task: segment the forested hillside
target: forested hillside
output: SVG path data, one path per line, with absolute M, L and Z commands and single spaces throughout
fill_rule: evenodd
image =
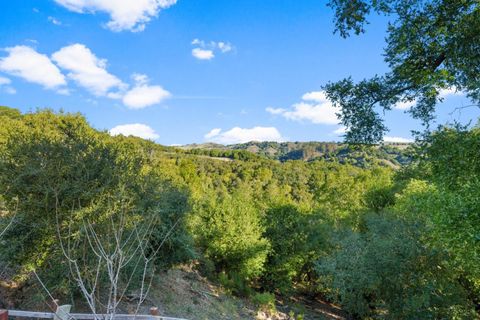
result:
M 480 206 L 480 129 L 442 129 L 411 151 L 406 162 L 404 152 L 388 146 L 361 149 L 320 143 L 288 144 L 253 143 L 227 147 L 229 152 L 245 148 L 230 161 L 219 161 L 213 150 L 180 149 L 165 147 L 134 137 L 113 136 L 92 128 L 83 116 L 44 110 L 25 114 L 2 106 L 0 113 L 0 304 L 16 307 L 37 302 L 40 306 L 48 295 L 39 284 L 39 280 L 55 297 L 72 302 L 76 308 L 96 308 L 98 312 L 120 303 L 134 292 L 139 302 L 144 301 L 147 284 L 164 270 L 181 265 L 189 265 L 233 296 L 245 298 L 267 313 L 274 314 L 278 303 L 294 296 L 320 298 L 340 305 L 345 313 L 355 318 L 425 319 L 471 319 L 478 316 L 480 285 Z M 303 153 L 313 150 L 323 155 L 289 160 L 297 150 Z M 369 154 L 368 165 L 358 165 L 355 151 Z M 397 160 L 395 167 L 381 164 L 386 154 Z M 302 312 L 292 311 L 289 317 L 301 319 Z M 379 161 L 372 160 L 381 151 Z
M 193 144 L 180 147 L 181 149 L 193 154 L 200 154 L 209 155 L 215 157 L 226 157 L 235 159 L 247 159 L 253 157 L 247 153 L 237 151 L 245 151 L 269 159 L 273 159 L 282 161 L 295 160 L 313 161 L 316 160 L 324 160 L 366 167 L 373 165 L 390 166 L 394 168 L 407 164 L 412 160 L 412 155 L 413 151 L 410 143 L 387 143 L 380 145 L 368 146 L 355 146 L 331 142 L 250 142 L 246 143 L 225 146 L 211 143 L 201 144 Z

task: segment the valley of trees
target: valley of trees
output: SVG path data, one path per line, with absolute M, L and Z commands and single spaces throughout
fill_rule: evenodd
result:
M 28 301 L 47 299 L 46 292 L 32 290 L 40 280 L 52 295 L 79 307 L 105 312 L 116 306 L 119 293 L 140 292 L 140 301 L 148 291 L 143 287 L 156 272 L 180 264 L 192 263 L 201 273 L 233 294 L 271 305 L 275 298 L 297 295 L 321 298 L 337 304 L 353 319 L 477 319 L 480 303 L 480 129 L 441 128 L 421 143 L 410 147 L 408 164 L 394 168 L 372 160 L 361 165 L 330 158 L 280 161 L 241 150 L 246 156 L 223 161 L 205 149 L 198 153 L 163 146 L 134 137 L 113 136 L 93 129 L 81 115 L 42 110 L 25 114 L 3 106 L 0 110 L 0 299 L 4 306 L 21 307 Z M 373 158 L 379 147 L 363 147 L 359 150 Z
M 133 296 L 139 307 L 147 297 L 152 279 L 160 272 L 185 263 L 193 266 L 199 273 L 231 294 L 275 309 L 275 301 L 296 297 L 318 297 L 339 306 L 352 319 L 480 319 L 480 127 L 455 125 L 432 128 L 436 108 L 442 100 L 440 90 L 462 91 L 476 108 L 480 100 L 480 9 L 478 0 L 377 0 L 331 0 L 328 5 L 334 10 L 335 31 L 343 37 L 363 33 L 372 14 L 382 14 L 389 20 L 384 55 L 388 72 L 358 81 L 348 78 L 323 86 L 328 98 L 339 110 L 339 119 L 346 128 L 346 144 L 318 143 L 253 143 L 231 146 L 210 145 L 175 148 L 132 137 L 114 136 L 91 127 L 82 115 L 42 110 L 26 113 L 7 107 L 0 107 L 0 307 L 20 308 L 55 297 L 73 304 L 74 308 L 113 315 L 123 299 Z M 413 103 L 408 112 L 425 126 L 412 146 L 377 145 L 387 130 L 382 115 L 400 103 Z

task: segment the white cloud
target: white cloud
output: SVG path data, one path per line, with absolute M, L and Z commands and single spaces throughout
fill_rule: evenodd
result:
M 207 141 L 214 142 L 222 144 L 230 144 L 243 143 L 251 141 L 276 141 L 280 142 L 285 140 L 284 139 L 278 130 L 274 127 L 261 127 L 257 126 L 252 128 L 245 128 L 235 127 L 225 132 L 218 128 L 213 129 L 204 136 Z
M 314 92 L 309 92 L 304 94 L 302 97 L 302 99 L 306 101 L 310 101 L 323 102 L 328 101 L 324 92 L 322 91 L 312 91 Z
M 411 139 L 401 137 L 391 136 L 384 136 L 384 140 L 385 142 L 400 143 L 411 143 L 414 141 Z
M 333 134 L 338 135 L 342 135 L 346 134 L 347 130 L 347 128 L 343 126 L 340 127 L 333 131 Z
M 445 98 L 449 96 L 461 96 L 465 94 L 461 91 L 458 91 L 456 87 L 452 86 L 452 87 L 444 89 L 440 89 L 439 92 L 439 97 L 441 98 Z
M 9 94 L 13 94 L 12 95 L 17 93 L 16 89 L 12 87 L 8 86 L 4 88 L 4 91 Z
M 10 54 L 6 57 L 0 58 L 0 70 L 15 76 L 20 77 L 29 82 L 39 84 L 48 89 L 53 89 L 57 90 L 61 87 L 66 85 L 65 77 L 46 55 L 39 53 L 30 47 L 21 45 L 4 49 Z
M 109 73 L 106 69 L 107 61 L 96 57 L 89 48 L 82 44 L 74 44 L 62 48 L 53 54 L 52 58 L 61 68 L 69 71 L 68 77 L 75 81 L 78 85 L 85 88 L 96 96 L 109 96 L 113 98 L 118 98 L 118 96 L 109 91 L 113 89 L 119 90 L 123 90 L 127 87 L 122 81 L 115 76 Z
M 157 17 L 160 10 L 168 8 L 176 4 L 177 0 L 54 0 L 59 4 L 71 11 L 79 13 L 87 13 L 104 12 L 110 15 L 110 21 L 105 25 L 111 30 L 116 32 L 126 30 L 135 32 L 144 30 L 145 26 L 152 18 Z
M 275 108 L 267 107 L 266 111 L 275 115 L 280 115 L 287 119 L 295 121 L 308 121 L 317 124 L 338 124 L 339 121 L 336 114 L 339 110 L 332 105 L 323 91 L 318 91 L 316 92 L 310 92 L 303 95 L 303 101 L 293 105 L 291 109 Z
M 227 53 L 233 50 L 232 44 L 222 41 L 216 42 L 214 41 L 206 42 L 197 38 L 196 38 L 190 43 L 197 47 L 192 50 L 192 55 L 196 58 L 202 60 L 209 60 L 215 58 L 215 52 Z
M 152 86 L 145 85 L 141 85 L 135 87 L 127 92 L 123 98 L 123 103 L 128 107 L 132 109 L 141 109 L 153 105 L 157 104 L 161 102 L 167 98 L 171 96 L 171 94 L 160 86 L 156 85 Z
M 215 128 L 213 129 L 204 136 L 206 140 L 207 139 L 210 139 L 214 137 L 219 135 L 222 130 L 219 128 Z
M 39 53 L 27 46 L 19 46 L 5 49 L 10 55 L 0 59 L 0 70 L 13 75 L 21 77 L 28 81 L 42 85 L 48 89 L 55 89 L 58 94 L 68 95 L 67 82 L 57 65 L 68 72 L 67 78 L 72 80 L 78 85 L 84 88 L 95 96 L 106 97 L 113 99 L 121 99 L 126 106 L 133 109 L 139 109 L 159 103 L 172 95 L 160 85 L 148 85 L 149 80 L 147 76 L 143 74 L 133 73 L 132 78 L 135 83 L 132 88 L 117 77 L 107 71 L 107 60 L 98 58 L 89 48 L 82 44 L 74 44 L 64 47 L 52 54 L 51 61 L 48 56 Z M 12 94 L 16 93 L 15 89 L 9 86 L 11 80 L 0 76 L 0 85 L 5 92 Z
M 7 78 L 0 76 L 0 89 L 5 92 L 9 94 L 15 94 L 16 92 L 16 90 L 12 87 L 10 86 L 11 82 L 11 80 Z
M 312 105 L 312 104 L 302 102 L 297 104 L 293 105 L 293 111 L 288 111 L 283 113 L 283 116 L 288 119 L 296 121 L 301 121 L 305 120 L 317 124 L 338 124 L 338 119 L 336 115 L 337 110 L 328 103 Z
M 401 101 L 397 103 L 394 107 L 394 109 L 403 110 L 407 110 L 414 106 L 416 104 L 416 100 L 412 100 L 414 101 Z
M 445 99 L 451 96 L 462 96 L 465 94 L 461 91 L 458 91 L 454 86 L 449 88 L 441 89 L 439 91 L 438 97 L 442 99 Z M 410 101 L 402 101 L 397 103 L 394 107 L 394 109 L 403 110 L 407 110 L 416 105 L 417 101 L 415 98 L 414 100 Z
M 148 76 L 144 74 L 137 73 L 133 73 L 135 74 L 132 74 L 132 78 L 135 82 L 136 84 L 140 85 L 145 84 L 149 82 Z
M 232 51 L 233 48 L 231 44 L 229 43 L 222 42 L 218 42 L 217 45 L 219 49 L 222 53 L 226 53 Z
M 205 47 L 205 42 L 197 38 L 193 39 L 195 40 L 192 40 L 191 44 L 194 45 L 198 45 L 202 47 Z
M 266 110 L 268 112 L 275 115 L 282 114 L 286 112 L 288 110 L 281 108 L 277 108 L 267 107 Z
M 193 49 L 192 50 L 192 56 L 200 60 L 208 60 L 213 59 L 215 55 L 214 54 L 212 50 L 208 50 L 199 48 L 195 48 Z
M 132 109 L 141 109 L 153 105 L 157 104 L 170 97 L 172 95 L 166 90 L 160 86 L 156 85 L 148 85 L 149 80 L 147 76 L 143 74 L 136 74 L 138 73 L 132 75 L 132 77 L 136 83 L 135 87 L 127 92 L 123 97 L 123 103 L 128 107 Z
M 139 137 L 144 139 L 155 140 L 159 138 L 159 136 L 152 128 L 147 125 L 138 123 L 130 124 L 119 125 L 109 130 L 109 133 L 114 136 L 116 135 L 133 136 Z
M 11 82 L 11 80 L 7 78 L 0 76 L 0 86 L 5 85 L 9 85 Z
M 62 22 L 54 17 L 50 16 L 48 17 L 48 21 L 49 21 L 53 24 L 58 26 L 62 25 Z

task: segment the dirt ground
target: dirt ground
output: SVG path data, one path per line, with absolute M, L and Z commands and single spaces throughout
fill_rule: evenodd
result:
M 160 315 L 195 320 L 234 320 L 245 319 L 268 320 L 307 319 L 328 319 L 339 320 L 346 318 L 338 307 L 319 300 L 310 300 L 304 297 L 292 297 L 287 300 L 278 299 L 276 303 L 276 312 L 272 313 L 264 310 L 260 310 L 248 300 L 232 296 L 188 266 L 180 266 L 164 272 L 158 273 L 153 280 L 148 296 L 139 311 L 140 314 L 149 314 L 150 307 L 157 307 Z M 4 277 L 0 282 L 0 307 L 12 308 L 33 311 L 42 311 L 51 312 L 46 302 L 48 298 L 39 286 L 31 285 L 16 291 L 12 287 L 13 283 L 7 282 Z M 137 303 L 135 291 L 127 294 L 120 306 L 118 312 L 131 314 L 135 313 Z M 75 298 L 75 305 L 71 312 L 89 312 L 88 308 Z M 69 304 L 68 300 L 60 303 Z
M 216 319 L 221 320 L 234 319 L 269 319 L 273 320 L 290 319 L 297 319 L 289 316 L 292 312 L 297 315 L 302 314 L 304 319 L 331 319 L 336 320 L 345 319 L 344 315 L 341 310 L 337 307 L 319 300 L 308 300 L 301 298 L 292 298 L 287 301 L 279 300 L 276 306 L 277 312 L 273 314 L 259 310 L 247 300 L 233 297 L 225 293 L 222 288 L 213 284 L 197 272 L 187 267 L 181 267 L 159 274 L 152 284 L 152 288 L 148 298 L 144 305 L 142 313 L 147 313 L 151 306 L 158 307 L 161 315 L 197 320 Z M 125 312 L 129 312 L 129 305 L 123 306 Z

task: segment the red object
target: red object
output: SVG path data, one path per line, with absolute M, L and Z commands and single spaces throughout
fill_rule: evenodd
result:
M 8 311 L 6 310 L 1 310 L 0 308 L 0 320 L 8 320 Z
M 159 311 L 157 307 L 151 307 L 150 310 L 150 314 L 153 316 L 157 316 L 159 315 Z M 2 320 L 1 318 L 0 320 Z

